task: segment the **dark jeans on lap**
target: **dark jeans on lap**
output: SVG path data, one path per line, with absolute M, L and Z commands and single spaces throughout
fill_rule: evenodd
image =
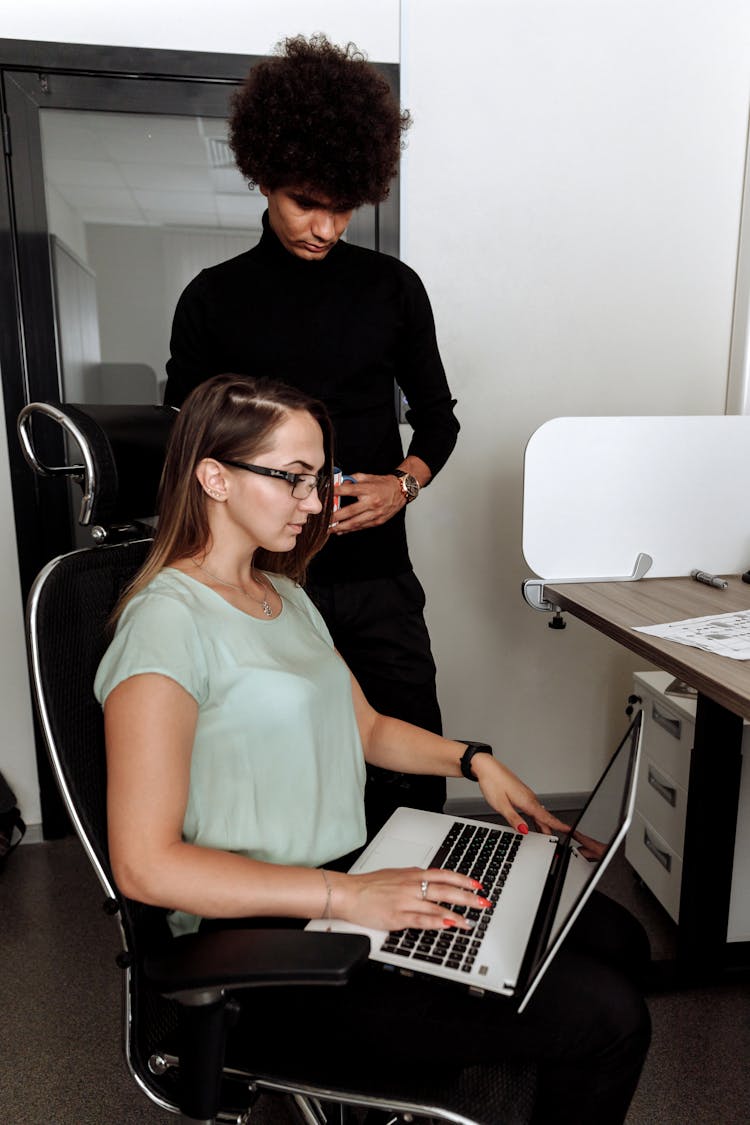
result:
M 378 711 L 435 732 L 443 733 L 435 683 L 435 667 L 423 614 L 426 596 L 415 574 L 410 571 L 398 576 L 360 581 L 345 581 L 331 585 L 307 585 L 306 590 L 325 620 L 337 649 L 358 681 L 369 703 Z M 446 787 L 444 779 L 397 774 L 369 767 L 365 798 L 368 838 L 372 837 L 394 809 L 401 805 L 440 811 L 445 803 Z
M 526 1011 L 519 1016 L 502 996 L 475 997 L 462 986 L 423 977 L 405 978 L 370 961 L 344 989 L 280 988 L 239 994 L 250 1043 L 261 1028 L 265 1044 L 287 1059 L 295 1054 L 328 1070 L 333 1059 L 343 1072 L 365 1054 L 374 1067 L 458 1068 L 512 1058 L 531 1059 L 539 1065 L 539 1084 L 533 1125 L 621 1125 L 635 1090 L 650 1041 L 650 1020 L 639 986 L 649 960 L 648 940 L 640 924 L 621 906 L 596 892 L 541 982 Z M 228 924 L 252 926 L 275 926 L 275 919 L 245 919 Z M 203 928 L 223 928 L 227 921 L 203 922 Z

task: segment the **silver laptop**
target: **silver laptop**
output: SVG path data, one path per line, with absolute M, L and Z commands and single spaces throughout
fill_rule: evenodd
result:
M 493 908 L 464 911 L 475 924 L 472 931 L 460 929 L 386 931 L 369 929 L 339 920 L 313 920 L 307 929 L 363 933 L 371 938 L 370 958 L 406 975 L 422 973 L 457 982 L 476 992 L 491 992 L 510 997 L 522 1011 L 626 833 L 632 818 L 641 736 L 641 713 L 637 714 L 568 834 L 560 838 L 532 832 L 525 836 L 512 829 L 478 820 L 399 807 L 350 869 L 354 874 L 392 867 L 451 867 L 478 879 Z

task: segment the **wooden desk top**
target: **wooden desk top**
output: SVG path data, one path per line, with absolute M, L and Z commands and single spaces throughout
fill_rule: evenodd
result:
M 706 615 L 750 609 L 750 585 L 743 583 L 738 576 L 726 576 L 729 587 L 721 591 L 689 578 L 647 578 L 632 582 L 572 583 L 544 585 L 544 596 L 560 608 L 594 627 L 645 659 L 695 687 L 702 693 L 735 713 L 750 720 L 750 661 L 737 661 L 691 647 L 633 631 L 633 627 L 659 624 Z

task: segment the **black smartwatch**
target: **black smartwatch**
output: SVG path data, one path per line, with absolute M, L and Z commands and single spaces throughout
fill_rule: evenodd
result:
M 465 751 L 460 760 L 460 765 L 461 771 L 464 777 L 471 781 L 477 782 L 478 780 L 471 769 L 471 763 L 474 756 L 479 753 L 487 753 L 492 755 L 493 751 L 490 745 L 485 743 L 469 742 Z

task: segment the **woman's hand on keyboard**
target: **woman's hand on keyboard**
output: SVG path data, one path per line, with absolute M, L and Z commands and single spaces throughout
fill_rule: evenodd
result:
M 479 883 L 465 875 L 439 868 L 396 868 L 357 875 L 335 876 L 332 899 L 332 915 L 366 927 L 389 930 L 456 927 L 469 932 L 474 924 L 450 908 L 485 909 L 491 904 L 483 898 Z M 426 891 L 423 898 L 423 887 L 426 882 Z
M 532 820 L 543 834 L 568 832 L 570 828 L 542 806 L 534 792 L 503 764 L 487 754 L 476 754 L 472 760 L 472 768 L 478 780 L 482 792 L 489 804 L 505 818 L 511 827 L 525 834 L 529 829 L 528 821 Z

